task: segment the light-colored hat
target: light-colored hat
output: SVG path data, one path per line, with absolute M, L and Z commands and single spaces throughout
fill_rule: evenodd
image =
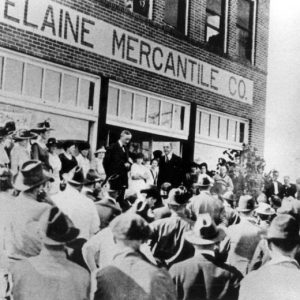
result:
M 231 202 L 235 201 L 233 192 L 232 191 L 229 191 L 225 192 L 222 196 L 222 198 L 226 200 Z
M 258 207 L 257 207 L 255 211 L 256 211 L 257 214 L 268 215 L 272 215 L 276 214 L 275 210 L 268 204 L 266 203 L 260 202 Z
M 12 137 L 16 142 L 20 141 L 33 139 L 37 138 L 37 134 L 32 132 L 28 130 L 23 129 L 16 132 L 16 133 L 12 135 Z
M 255 209 L 255 205 L 253 197 L 249 195 L 242 195 L 239 200 L 239 201 L 237 209 L 240 212 L 249 212 Z
M 105 153 L 106 151 L 105 147 L 104 146 L 100 148 L 95 151 L 95 154 L 100 153 Z
M 189 231 L 184 234 L 184 238 L 190 243 L 196 245 L 209 245 L 217 243 L 223 240 L 226 236 L 225 231 L 221 228 L 216 226 L 216 225 L 209 214 L 205 213 L 206 214 L 199 214 L 196 222 L 194 226 L 193 230 Z

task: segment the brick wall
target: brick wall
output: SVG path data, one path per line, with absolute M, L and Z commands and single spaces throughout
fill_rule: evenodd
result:
M 269 0 L 258 1 L 256 49 L 256 65 L 241 63 L 236 56 L 236 33 L 235 29 L 236 15 L 236 0 L 229 0 L 229 23 L 228 56 L 224 57 L 208 52 L 203 42 L 205 38 L 205 1 L 190 0 L 189 37 L 184 37 L 163 23 L 164 13 L 164 0 L 154 0 L 153 20 L 148 20 L 138 15 L 131 13 L 123 7 L 123 0 L 54 0 L 57 2 L 99 19 L 107 22 L 171 48 L 247 78 L 254 80 L 254 96 L 253 105 L 247 104 L 226 98 L 187 84 L 172 80 L 162 76 L 117 62 L 101 56 L 39 36 L 35 34 L 17 29 L 0 23 L 0 46 L 60 64 L 109 78 L 147 90 L 171 97 L 197 103 L 208 108 L 246 118 L 251 120 L 251 142 L 262 154 L 264 141 L 265 104 L 266 94 L 267 47 L 268 43 L 268 18 Z

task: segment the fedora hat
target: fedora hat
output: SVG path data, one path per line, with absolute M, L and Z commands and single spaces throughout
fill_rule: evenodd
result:
M 51 126 L 49 122 L 50 121 L 45 120 L 45 121 L 37 123 L 36 127 L 30 130 L 33 132 L 38 133 L 38 134 L 43 132 L 48 131 L 54 130 Z
M 184 238 L 190 243 L 196 245 L 209 245 L 217 243 L 223 240 L 226 236 L 225 231 L 221 228 L 217 227 L 211 217 L 208 213 L 204 213 L 206 214 L 199 214 L 197 218 L 197 220 L 194 226 L 193 230 L 188 231 L 184 234 Z
M 249 212 L 255 209 L 255 203 L 253 197 L 249 195 L 242 195 L 239 200 L 238 206 L 237 209 L 240 212 Z
M 48 210 L 42 215 L 41 220 L 41 226 L 40 230 L 43 243 L 47 245 L 62 245 L 74 240 L 79 236 L 80 230 L 76 228 L 70 218 L 61 211 L 60 211 L 58 207 L 54 206 Z
M 276 214 L 275 210 L 268 204 L 266 203 L 260 202 L 258 206 L 255 210 L 257 214 L 266 215 L 272 215 Z
M 235 201 L 233 192 L 232 191 L 229 191 L 225 192 L 222 196 L 222 198 L 226 200 L 231 202 Z
M 12 136 L 13 140 L 17 142 L 25 140 L 29 140 L 37 138 L 37 134 L 32 132 L 28 130 L 23 129 L 21 130 L 20 130 L 14 134 Z
M 184 187 L 179 187 L 177 188 L 171 189 L 171 191 L 169 193 L 168 199 L 166 200 L 167 204 L 177 206 L 184 205 L 188 202 L 189 198 L 189 195 Z
M 42 164 L 40 161 L 35 160 L 31 160 L 26 162 L 22 165 L 22 166 L 20 171 L 15 178 L 13 185 L 15 189 L 21 191 L 25 191 L 29 190 L 46 182 L 49 181 L 53 182 L 55 180 L 51 177 L 47 174 L 43 169 Z
M 96 150 L 95 153 L 95 154 L 100 153 L 105 153 L 106 151 L 105 147 L 103 145 L 102 147 Z
M 274 218 L 269 228 L 267 235 L 267 239 L 272 240 L 272 239 L 291 240 L 300 240 L 299 237 L 299 225 L 295 218 L 290 215 L 286 214 L 280 214 Z
M 9 121 L 7 122 L 6 122 L 4 126 L 6 130 L 9 135 L 13 133 L 16 129 L 16 126 L 14 121 Z

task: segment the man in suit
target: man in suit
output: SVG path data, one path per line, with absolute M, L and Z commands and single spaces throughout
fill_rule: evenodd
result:
M 164 155 L 161 158 L 159 162 L 158 186 L 160 186 L 164 183 L 167 182 L 171 183 L 172 187 L 177 187 L 182 184 L 184 172 L 183 171 L 183 163 L 181 158 L 173 153 L 172 150 L 172 144 L 170 142 L 163 144 L 163 151 Z
M 166 270 L 160 269 L 150 263 L 140 250 L 141 245 L 150 238 L 151 230 L 148 224 L 143 218 L 136 214 L 127 212 L 117 217 L 111 222 L 110 227 L 116 247 L 116 251 L 110 264 L 104 268 L 95 273 L 96 288 L 92 290 L 92 299 L 97 300 L 111 300 L 116 299 L 120 300 L 139 299 L 156 299 L 175 300 L 176 296 L 175 289 L 170 276 Z
M 277 170 L 273 170 L 272 173 L 272 178 L 271 182 L 267 185 L 265 193 L 267 197 L 268 201 L 270 201 L 273 205 L 278 206 L 280 206 L 280 204 L 282 196 L 282 183 L 281 183 L 278 181 L 279 173 Z
M 117 201 L 119 202 L 122 209 L 125 210 L 129 208 L 124 200 L 124 196 L 125 190 L 128 186 L 128 171 L 130 170 L 131 164 L 129 160 L 128 144 L 129 144 L 132 138 L 132 134 L 127 130 L 123 130 L 121 133 L 120 138 L 117 142 L 113 144 L 108 148 L 105 156 L 103 162 L 103 164 L 107 178 L 114 176 L 118 176 L 111 184 L 110 188 L 113 190 L 119 190 L 119 195 Z
M 200 214 L 193 230 L 189 231 L 184 234 L 185 238 L 195 249 L 195 255 L 191 258 L 173 265 L 170 269 L 170 273 L 176 286 L 178 300 L 201 299 L 229 299 L 233 300 L 237 299 L 239 282 L 243 276 L 239 271 L 223 262 L 218 259 L 218 253 L 220 243 L 225 237 L 225 231 L 221 228 L 216 226 L 209 214 Z
M 289 176 L 285 176 L 284 179 L 284 184 L 282 188 L 282 198 L 287 197 L 291 197 L 289 196 L 295 197 L 295 195 L 297 191 L 296 185 L 292 183 L 290 183 L 290 178 Z
M 271 299 L 274 300 L 285 299 L 294 300 L 299 299 L 300 289 L 299 283 L 300 279 L 299 265 L 295 258 L 295 256 L 299 247 L 299 225 L 295 219 L 291 216 L 286 214 L 280 214 L 272 222 L 268 231 L 267 237 L 267 241 L 271 256 L 271 260 L 256 271 L 251 272 L 242 280 L 240 289 L 239 300 L 255 300 L 253 299 L 267 300 Z

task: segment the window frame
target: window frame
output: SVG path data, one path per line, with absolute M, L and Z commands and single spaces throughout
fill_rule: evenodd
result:
M 195 138 L 195 142 L 202 143 L 215 146 L 229 148 L 233 148 L 239 150 L 243 150 L 243 144 L 249 143 L 249 120 L 244 118 L 239 117 L 209 109 L 197 105 L 196 123 Z M 202 112 L 209 115 L 208 133 L 207 137 L 200 134 L 201 119 L 200 114 Z M 218 125 L 218 129 L 217 138 L 210 137 L 211 117 L 212 115 L 219 118 Z M 221 129 L 220 131 L 221 118 L 227 119 L 226 139 L 220 138 Z M 236 122 L 235 129 L 235 141 L 231 141 L 229 137 L 230 120 Z M 240 123 L 244 124 L 244 142 L 239 142 L 240 135 L 239 132 L 239 125 Z
M 190 4 L 190 0 L 185 0 L 186 2 L 185 18 L 185 22 L 184 27 L 185 27 L 183 31 L 178 30 L 178 29 L 177 25 L 176 27 L 168 23 L 165 19 L 165 16 L 164 19 L 164 23 L 173 28 L 177 31 L 180 32 L 186 36 L 188 36 L 189 32 L 189 16 Z M 165 7 L 164 10 L 166 9 Z M 179 1 L 181 0 L 177 0 Z
M 119 89 L 119 93 L 118 106 L 118 112 L 120 108 L 120 98 L 121 90 L 125 90 L 129 92 L 133 93 L 133 110 L 131 115 L 131 119 L 120 118 L 120 115 L 112 115 L 108 114 L 108 110 L 107 108 L 106 116 L 107 124 L 122 127 L 127 127 L 135 130 L 142 131 L 159 135 L 163 135 L 181 139 L 186 140 L 188 139 L 189 130 L 190 114 L 190 103 L 180 100 L 164 96 L 144 90 L 130 86 L 114 81 L 110 80 L 109 84 L 109 88 L 111 87 Z M 137 94 L 146 97 L 146 122 L 139 121 L 134 119 L 135 113 L 134 109 L 136 96 Z M 159 125 L 152 124 L 148 122 L 149 107 L 150 99 L 152 98 L 159 101 Z M 163 126 L 161 124 L 162 102 L 167 102 L 172 104 L 172 114 L 171 127 Z M 183 130 L 174 130 L 174 114 L 175 104 L 185 108 L 184 115 Z
M 221 6 L 220 25 L 220 29 L 218 32 L 223 35 L 223 38 L 222 53 L 226 54 L 228 50 L 227 48 L 228 30 L 228 20 L 229 4 L 229 0 L 222 0 Z M 213 26 L 209 26 L 207 20 L 207 13 L 210 12 L 214 12 L 206 7 L 206 11 L 205 30 L 205 42 L 208 46 L 210 42 L 206 41 L 207 37 L 207 31 L 208 27 L 215 29 Z
M 249 32 L 250 37 L 251 49 L 250 57 L 248 58 L 243 58 L 238 55 L 240 58 L 241 59 L 245 61 L 249 61 L 253 66 L 255 63 L 255 43 L 256 35 L 256 31 L 257 5 L 257 0 L 244 0 L 247 1 L 250 3 L 250 14 L 249 18 L 250 20 L 250 24 L 251 30 L 248 30 L 239 25 L 237 21 L 236 22 L 236 28 L 242 29 L 243 30 Z M 238 43 L 238 32 L 237 34 L 237 45 Z M 238 3 L 237 5 L 237 9 L 238 9 Z M 238 15 L 238 11 L 237 10 L 237 15 Z
M 145 18 L 149 20 L 152 20 L 153 18 L 153 1 L 155 0 L 149 0 L 149 8 L 148 17 L 146 17 L 142 15 L 137 12 L 134 12 L 133 9 L 133 1 L 135 0 L 124 0 L 124 4 L 127 9 L 133 13 Z M 130 6 L 132 5 L 132 7 L 128 7 Z

